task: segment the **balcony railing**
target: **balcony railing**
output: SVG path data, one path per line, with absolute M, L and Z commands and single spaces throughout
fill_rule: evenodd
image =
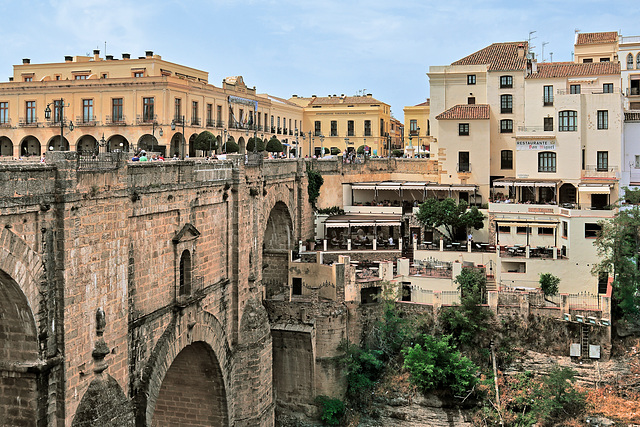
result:
M 553 98 L 553 97 L 544 96 L 546 97 L 543 97 L 543 106 L 553 106 L 554 101 Z
M 126 124 L 126 117 L 124 116 L 114 117 L 107 115 L 105 118 L 105 125 L 112 126 L 125 126 Z
M 38 118 L 36 117 L 26 118 L 22 117 L 24 118 L 19 118 L 19 126 L 22 127 L 38 127 L 39 123 L 38 122 Z
M 283 128 L 283 134 L 286 135 L 287 135 L 288 131 L 287 128 Z
M 517 130 L 518 132 L 527 133 L 534 133 L 549 132 L 553 132 L 553 128 L 546 129 L 545 126 L 518 126 Z
M 457 172 L 462 173 L 466 173 L 471 172 L 471 164 L 469 163 L 458 163 L 457 166 Z
M 149 115 L 136 115 L 136 124 L 139 125 L 152 125 L 153 122 L 157 120 L 157 115 L 154 114 L 153 116 Z M 175 123 L 178 124 L 178 122 Z
M 206 126 L 207 127 L 215 127 L 215 121 L 211 119 L 207 119 Z
M 599 167 L 596 165 L 586 165 L 586 168 L 582 172 L 582 178 L 618 178 L 618 166 Z
M 191 119 L 191 125 L 194 126 L 200 126 L 201 122 L 200 118 L 199 118 L 196 117 Z
M 276 128 L 272 126 L 271 129 L 271 133 L 273 133 L 271 134 L 276 133 Z
M 216 123 L 216 127 L 221 128 L 225 126 L 225 122 L 221 120 L 217 120 Z
M 11 127 L 11 119 L 9 118 L 4 119 L 6 120 L 0 121 L 0 127 Z
M 56 119 L 57 120 L 50 120 L 46 122 L 45 121 L 45 126 L 50 127 L 60 127 L 60 120 Z M 66 116 L 64 119 L 64 122 L 66 122 Z
M 579 93 L 571 93 L 571 90 L 563 89 L 558 89 L 557 92 L 558 95 L 570 95 L 577 94 L 575 95 L 584 94 L 601 94 L 618 93 L 622 93 L 621 88 L 616 88 L 612 91 L 606 91 L 601 87 L 599 88 L 581 88 Z
M 282 128 L 278 127 L 277 130 L 277 134 L 281 134 L 282 132 Z
M 619 42 L 620 44 L 631 43 L 640 43 L 640 36 L 620 36 L 619 38 Z
M 626 88 L 626 93 L 625 91 L 626 96 L 636 96 L 640 95 L 640 88 L 635 88 L 635 87 L 633 88 Z
M 80 127 L 89 126 L 96 126 L 97 122 L 95 116 L 76 116 L 76 126 Z

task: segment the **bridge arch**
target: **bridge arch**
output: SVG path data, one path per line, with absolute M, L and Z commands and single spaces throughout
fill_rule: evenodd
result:
M 213 314 L 194 308 L 186 308 L 171 322 L 157 343 L 145 367 L 141 387 L 136 396 L 137 425 L 153 426 L 181 424 L 186 425 L 213 425 L 228 426 L 232 413 L 229 395 L 231 388 L 231 353 L 225 333 L 221 325 Z M 176 406 L 174 391 L 179 388 L 182 396 L 192 400 L 193 407 L 181 400 Z M 181 414 L 190 417 L 182 422 L 177 421 Z
M 38 255 L 21 239 L 8 229 L 4 228 L 0 232 L 0 287 L 0 359 L 9 375 L 0 375 L 0 418 L 9 425 L 35 425 L 38 411 L 37 406 L 38 399 L 37 374 L 29 371 L 26 367 L 37 365 L 39 357 L 38 329 L 34 313 L 38 313 L 38 284 L 41 280 L 44 272 Z
M 262 271 L 262 277 L 265 288 L 265 297 L 270 298 L 281 293 L 286 291 L 288 283 L 288 267 L 289 251 L 293 249 L 294 245 L 294 233 L 293 220 L 288 206 L 283 200 L 276 200 L 270 210 L 266 222 L 263 234 Z

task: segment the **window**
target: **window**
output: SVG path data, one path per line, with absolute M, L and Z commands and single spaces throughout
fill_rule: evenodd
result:
M 501 95 L 501 113 L 512 113 L 512 103 L 513 103 L 512 99 L 513 99 L 512 95 L 508 94 L 504 95 Z
M 636 57 L 636 68 L 639 69 L 640 69 L 640 53 L 638 53 Z
M 417 133 L 417 120 L 415 119 L 411 119 L 410 122 L 410 135 L 416 135 Z
M 112 122 L 122 122 L 123 120 L 123 98 L 113 98 L 112 101 L 112 113 L 111 111 L 112 117 Z
M 556 152 L 542 152 L 538 154 L 538 172 L 556 172 Z
M 198 103 L 197 101 L 196 101 L 192 101 L 192 109 L 191 118 L 192 124 L 197 125 L 199 124 Z
M 23 79 L 24 82 L 31 82 L 33 81 L 33 77 L 29 76 L 25 76 Z
M 464 136 L 469 135 L 469 124 L 467 123 L 460 123 L 459 126 L 459 134 L 460 136 Z
M 531 233 L 531 227 L 523 226 L 517 226 L 516 229 L 516 233 L 519 234 L 526 234 Z
M 554 233 L 554 229 L 551 227 L 538 227 L 538 235 L 553 235 Z
M 302 278 L 297 277 L 293 277 L 292 280 L 292 295 L 298 295 L 296 296 L 302 295 Z
M 568 238 L 568 222 L 564 221 L 562 221 L 562 237 L 564 238 Z
M 549 85 L 550 86 L 544 86 L 543 89 L 543 105 L 546 106 L 552 106 L 553 104 L 553 86 Z
M 605 130 L 608 129 L 608 110 L 598 110 L 597 113 L 597 129 L 601 130 Z
M 606 57 L 603 57 L 599 59 L 599 62 L 610 62 L 610 58 Z
M 217 111 L 216 115 L 218 124 L 218 126 L 222 126 L 222 106 L 220 105 L 217 106 Z M 265 126 L 266 124 L 266 114 L 265 116 Z
M 189 295 L 191 292 L 191 256 L 189 250 L 184 250 L 181 256 L 180 261 L 180 270 L 179 295 Z
M 365 120 L 364 123 L 364 136 L 371 136 L 371 121 L 369 120 Z
M 93 121 L 93 99 L 83 99 L 82 102 L 83 113 L 82 120 L 83 123 L 88 123 L 92 121 Z
M 347 132 L 347 136 L 353 136 L 355 135 L 354 126 L 354 122 L 353 120 L 349 120 L 347 123 L 347 128 L 348 126 Z
M 511 232 L 511 227 L 509 226 L 499 226 L 498 228 L 500 233 L 506 233 L 510 234 Z
M 182 115 L 181 108 L 181 99 L 179 98 L 175 98 L 174 105 L 174 120 L 177 121 L 181 120 Z
M 430 120 L 427 120 L 427 136 L 430 136 Z
M 545 117 L 543 120 L 543 130 L 546 131 L 553 131 L 553 117 Z
M 133 77 L 135 78 L 144 77 L 144 72 L 142 71 L 137 71 L 133 73 Z
M 559 131 L 577 131 L 577 111 L 559 111 Z
M 211 104 L 207 104 L 206 111 L 206 115 L 207 125 L 210 126 L 213 124 L 213 105 Z
M 513 77 L 511 76 L 501 76 L 500 79 L 500 88 L 512 88 L 513 86 Z
M 598 234 L 601 230 L 601 226 L 599 224 L 595 223 L 585 223 L 585 238 L 596 238 Z
M 613 83 L 606 83 L 604 84 L 603 85 L 603 93 L 613 93 L 614 91 L 614 87 Z
M 584 170 L 586 169 L 586 151 L 583 147 L 581 154 L 581 169 Z
M 8 106 L 8 102 L 0 102 L 0 124 L 5 124 L 9 123 Z
M 107 73 L 102 73 L 102 75 L 101 73 L 102 79 L 106 79 L 108 77 Z M 59 78 L 56 79 L 59 80 Z M 58 77 L 60 76 L 55 76 Z
M 315 136 L 319 136 L 321 133 L 321 122 L 319 121 L 315 121 L 314 126 L 315 126 L 314 130 L 314 134 Z
M 474 105 L 475 103 L 476 98 L 474 97 L 468 97 L 468 105 Z
M 384 136 L 385 130 L 385 124 L 384 119 L 380 119 L 380 136 Z
M 275 120 L 274 116 L 272 116 L 270 117 L 271 121 L 271 132 L 274 133 L 275 131 L 274 120 Z M 319 127 L 319 122 L 316 122 L 318 129 Z
M 635 167 L 636 169 L 640 168 L 640 155 L 635 155 Z
M 605 294 L 607 293 L 609 273 L 605 271 L 603 272 L 599 272 L 598 275 L 598 293 L 601 294 Z
M 61 100 L 55 100 L 54 103 L 54 123 L 60 123 L 63 119 L 62 114 L 63 116 L 63 106 L 61 102 Z
M 476 83 L 476 75 L 467 75 L 467 85 L 475 85 Z
M 461 151 L 460 153 L 459 151 L 458 166 L 458 172 L 469 172 L 470 170 L 469 156 L 469 152 Z
M 571 85 L 570 86 L 570 94 L 580 94 L 581 90 L 581 85 L 577 84 L 573 84 Z
M 627 70 L 629 70 L 633 69 L 634 59 L 633 61 L 633 56 L 630 52 L 627 56 Z
M 25 117 L 26 123 L 36 123 L 37 119 L 36 118 L 36 102 L 34 101 L 26 101 L 25 108 L 26 106 Z
M 513 151 L 511 150 L 502 150 L 501 153 L 501 169 L 513 169 Z
M 147 97 L 143 98 L 143 121 L 146 122 L 150 122 L 154 120 L 154 98 L 152 97 Z
M 74 78 L 76 80 L 83 80 L 88 79 L 88 75 L 75 75 Z
M 331 134 L 329 135 L 336 137 L 334 136 L 338 136 L 337 127 L 337 121 L 331 121 Z
M 608 151 L 598 151 L 597 154 L 597 171 L 607 171 L 608 169 Z
M 502 133 L 512 133 L 513 131 L 513 120 L 509 119 L 504 119 L 500 121 L 501 130 L 499 131 Z
M 584 58 L 583 61 L 583 63 L 592 63 L 593 61 L 593 59 L 591 58 Z

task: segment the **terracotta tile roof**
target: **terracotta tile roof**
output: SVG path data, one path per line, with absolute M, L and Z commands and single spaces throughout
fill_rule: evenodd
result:
M 427 99 L 425 102 L 415 105 L 416 107 L 421 106 L 430 106 L 430 99 Z
M 588 76 L 601 75 L 611 75 L 620 74 L 620 63 L 608 62 L 580 63 L 566 62 L 556 62 L 552 63 L 537 63 L 537 72 L 525 77 L 529 79 L 554 78 L 563 77 Z
M 610 43 L 617 42 L 618 38 L 618 32 L 599 32 L 597 33 L 578 33 L 577 38 L 575 45 L 582 45 L 604 43 Z
M 487 64 L 489 71 L 508 70 L 524 70 L 526 67 L 526 53 L 528 49 L 528 44 L 525 40 L 524 42 L 517 42 L 495 43 L 480 50 L 466 57 L 452 63 L 451 65 L 480 65 Z M 521 45 L 524 50 L 524 54 L 520 59 L 518 56 L 518 47 Z
M 366 96 L 336 96 L 334 97 L 318 97 L 312 98 L 308 105 L 310 106 L 317 105 L 326 105 L 349 104 L 387 104 L 372 97 Z
M 489 119 L 490 108 L 488 104 L 474 104 L 470 105 L 465 104 L 461 105 L 457 105 L 447 110 L 436 116 L 436 120 L 454 120 L 465 119 L 469 120 L 476 119 Z

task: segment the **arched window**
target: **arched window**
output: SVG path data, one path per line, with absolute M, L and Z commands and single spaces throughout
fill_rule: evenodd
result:
M 638 53 L 636 57 L 636 68 L 639 69 L 640 69 L 640 53 Z
M 627 56 L 627 70 L 633 69 L 633 56 L 630 52 Z
M 179 295 L 187 295 L 191 293 L 191 256 L 189 250 L 184 250 L 181 256 L 180 261 L 180 282 Z

